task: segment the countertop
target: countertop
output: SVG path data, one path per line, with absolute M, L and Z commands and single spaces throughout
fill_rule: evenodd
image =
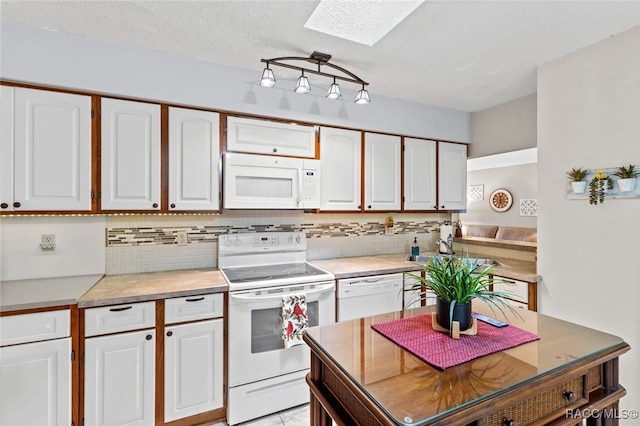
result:
M 78 308 L 84 308 L 156 300 L 168 298 L 189 296 L 201 294 L 224 292 L 228 291 L 228 286 L 221 272 L 216 269 L 197 269 L 195 270 L 180 270 L 161 272 L 114 275 L 105 276 L 92 288 L 82 296 L 78 302 Z
M 388 254 L 382 255 L 351 257 L 329 259 L 309 260 L 310 263 L 334 274 L 337 279 L 353 278 L 366 276 L 417 271 L 423 269 L 423 264 L 407 260 L 407 254 Z M 541 278 L 537 275 L 535 262 L 498 257 L 492 257 L 502 264 L 502 266 L 492 266 L 492 275 L 528 282 L 539 282 Z M 471 253 L 470 256 L 487 257 L 483 255 Z
M 5 312 L 70 305 L 75 305 L 83 294 L 90 290 L 102 277 L 102 273 L 93 275 L 87 275 L 47 278 L 4 281 L 0 283 L 0 312 Z

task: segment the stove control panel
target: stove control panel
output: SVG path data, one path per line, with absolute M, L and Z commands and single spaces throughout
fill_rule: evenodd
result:
M 219 254 L 237 254 L 257 252 L 284 251 L 300 251 L 306 250 L 306 237 L 304 232 L 294 231 L 296 232 L 265 232 L 223 235 L 219 237 Z

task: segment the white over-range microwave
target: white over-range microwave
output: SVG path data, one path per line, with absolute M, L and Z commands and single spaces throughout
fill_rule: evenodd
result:
M 223 165 L 223 207 L 227 209 L 317 209 L 320 205 L 320 160 L 227 152 L 224 156 Z

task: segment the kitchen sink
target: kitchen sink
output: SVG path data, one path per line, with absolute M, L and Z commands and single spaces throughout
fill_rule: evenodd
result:
M 476 263 L 480 267 L 507 267 L 497 260 L 493 258 L 479 257 L 475 257 L 471 256 L 467 259 L 472 263 Z M 413 256 L 409 255 L 406 260 L 421 264 L 427 264 L 434 255 L 425 255 Z M 447 259 L 451 257 L 450 255 L 440 255 L 441 258 Z M 467 260 L 466 256 L 460 258 Z

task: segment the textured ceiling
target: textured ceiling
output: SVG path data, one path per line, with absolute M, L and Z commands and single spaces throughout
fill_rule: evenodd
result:
M 2 20 L 188 57 L 254 70 L 258 76 L 264 66 L 259 59 L 286 56 L 308 56 L 315 50 L 333 55 L 331 62 L 347 69 L 370 83 L 368 88 L 374 103 L 376 94 L 466 111 L 477 111 L 536 92 L 536 66 L 547 62 L 640 24 L 640 1 L 438 1 L 428 0 L 373 46 L 367 46 L 308 29 L 303 26 L 319 2 L 302 0 L 296 1 L 126 1 L 2 1 L 0 11 Z M 276 76 L 286 70 L 275 68 Z M 367 0 L 361 0 L 362 7 L 367 7 Z

